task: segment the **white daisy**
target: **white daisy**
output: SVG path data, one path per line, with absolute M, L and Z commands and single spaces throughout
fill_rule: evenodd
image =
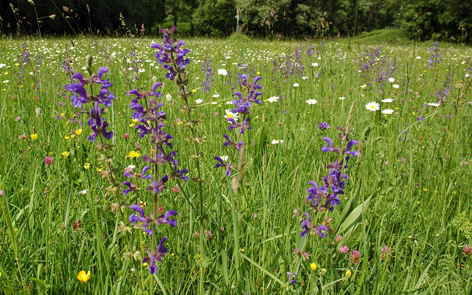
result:
M 227 155 L 224 155 L 220 156 L 221 159 L 226 162 L 227 160 L 228 162 L 229 157 Z
M 305 103 L 312 105 L 316 104 L 319 102 L 315 99 L 309 99 L 305 101 L 307 102 Z
M 270 97 L 267 99 L 266 100 L 271 103 L 273 103 L 278 102 L 279 98 L 278 96 L 273 96 L 271 97 Z
M 389 115 L 394 113 L 394 110 L 392 109 L 383 109 L 381 112 L 382 114 Z
M 439 107 L 440 105 L 440 103 L 436 103 L 438 102 L 434 103 L 426 103 L 426 105 L 434 107 Z
M 227 109 L 226 111 L 225 109 L 225 114 L 224 118 L 228 120 L 230 119 L 234 119 L 232 120 L 237 121 L 238 119 L 238 113 L 234 113 Z
M 218 75 L 227 76 L 228 73 L 226 69 L 218 69 L 217 71 Z
M 396 89 L 399 89 L 400 87 L 400 85 L 398 84 L 393 84 L 392 87 Z
M 380 105 L 376 102 L 370 102 L 365 105 L 365 106 L 368 111 L 372 111 L 374 112 L 379 110 L 380 109 Z
M 389 79 L 388 77 L 388 81 L 391 83 L 394 83 L 395 82 L 395 78 L 391 77 Z
M 310 64 L 313 66 L 311 67 L 318 67 L 319 65 L 319 64 L 315 62 L 315 63 Z
M 195 102 L 196 104 L 200 104 L 203 103 L 203 99 L 196 99 Z
M 281 140 L 273 139 L 271 142 L 271 144 L 275 145 L 276 144 L 280 144 L 284 142 L 284 140 L 279 139 Z
M 390 98 L 386 98 L 381 101 L 384 103 L 390 103 L 394 101 L 394 99 Z
M 293 87 L 297 88 L 298 87 L 300 86 L 299 83 L 293 83 Z
M 347 98 L 343 96 L 342 96 L 337 99 L 341 100 L 345 100 Z

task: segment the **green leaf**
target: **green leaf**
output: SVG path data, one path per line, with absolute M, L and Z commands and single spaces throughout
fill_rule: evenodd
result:
M 342 234 L 343 233 L 352 226 L 353 226 L 356 221 L 368 206 L 372 196 L 369 197 L 369 198 L 352 210 L 352 211 L 344 220 L 340 225 L 337 232 L 338 234 Z

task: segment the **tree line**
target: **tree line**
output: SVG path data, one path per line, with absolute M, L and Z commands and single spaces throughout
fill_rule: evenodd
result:
M 132 0 L 2 0 L 0 4 L 0 33 L 5 34 L 60 34 L 140 35 L 149 34 L 157 34 L 160 28 L 175 25 L 181 34 L 217 37 L 227 36 L 234 32 L 241 32 L 251 36 L 275 38 L 320 38 L 338 36 L 353 36 L 362 32 L 391 27 L 402 28 L 412 38 L 420 40 L 435 39 L 463 42 L 472 42 L 472 1 L 456 0 Z

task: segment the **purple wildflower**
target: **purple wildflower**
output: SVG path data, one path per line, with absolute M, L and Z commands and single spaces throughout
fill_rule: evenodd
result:
M 145 166 L 139 176 L 143 179 L 151 180 L 151 184 L 147 186 L 147 190 L 157 193 L 161 193 L 165 188 L 165 184 L 171 177 L 180 179 L 185 181 L 189 180 L 187 169 L 179 169 L 178 162 L 175 158 L 176 152 L 168 149 L 172 148 L 172 142 L 173 136 L 168 133 L 164 130 L 165 127 L 166 113 L 161 110 L 164 105 L 157 100 L 162 94 L 157 90 L 162 86 L 162 83 L 158 82 L 153 84 L 150 91 L 140 91 L 136 89 L 128 92 L 135 97 L 130 103 L 130 107 L 133 111 L 132 118 L 138 121 L 135 127 L 140 137 L 149 136 L 154 150 L 153 155 L 144 155 L 143 158 L 144 161 L 155 165 Z M 153 178 L 153 174 L 156 175 L 157 171 L 147 172 L 158 165 L 167 165 L 171 166 L 171 171 L 170 175 L 165 175 L 158 180 Z
M 331 127 L 330 126 L 327 122 L 321 122 L 319 125 L 319 129 L 321 130 L 325 130 Z
M 137 189 L 136 185 L 135 185 L 129 181 L 125 181 L 121 183 L 126 186 L 126 190 L 125 188 L 122 192 L 125 196 L 126 195 L 130 192 L 135 191 Z
M 162 215 L 157 218 L 157 220 L 156 220 L 158 224 L 167 224 L 171 226 L 171 227 L 175 227 L 177 225 L 177 221 L 174 219 L 169 219 L 172 217 L 177 215 L 177 212 L 174 210 L 168 210 L 170 211 L 166 211 L 165 214 Z
M 287 272 L 287 277 L 289 281 L 289 282 L 291 285 L 295 285 L 297 282 L 297 272 L 291 273 L 293 272 Z
M 311 222 L 311 218 L 309 214 L 308 213 L 304 213 L 305 218 L 300 222 L 301 228 L 302 228 L 301 237 L 303 237 L 310 233 L 313 227 L 312 223 Z
M 164 243 L 169 239 L 166 237 L 162 237 L 155 251 L 151 252 L 148 253 L 148 256 L 143 259 L 143 263 L 148 263 L 149 265 L 149 270 L 150 274 L 155 274 L 157 271 L 157 262 L 162 262 L 163 258 L 167 255 L 168 251 L 168 250 L 164 245 Z
M 228 124 L 229 122 L 228 130 L 239 130 L 239 139 L 246 131 L 251 129 L 250 120 L 250 111 L 253 104 L 262 104 L 262 102 L 259 98 L 263 93 L 259 91 L 263 87 L 257 83 L 263 78 L 256 76 L 250 83 L 248 76 L 245 74 L 239 74 L 239 82 L 241 91 L 237 91 L 233 93 L 236 99 L 232 101 L 234 108 L 230 111 L 237 116 L 227 118 Z M 226 147 L 234 147 L 237 151 L 241 151 L 245 143 L 242 140 L 238 141 L 232 139 L 228 134 L 224 134 L 225 142 L 222 144 Z M 213 166 L 216 168 L 225 167 L 227 177 L 231 175 L 232 166 L 229 162 L 223 161 L 221 157 L 217 156 L 213 158 L 218 162 Z M 239 164 L 242 168 L 242 163 Z
M 175 32 L 177 28 L 173 27 L 169 29 L 163 29 L 160 31 L 163 35 L 163 44 L 153 43 L 150 47 L 157 50 L 155 56 L 158 61 L 162 66 L 163 68 L 167 70 L 166 78 L 170 80 L 174 80 L 178 74 L 178 73 L 182 73 L 186 66 L 190 63 L 190 59 L 185 56 L 191 51 L 184 48 L 185 42 L 181 40 L 176 40 L 171 37 Z
M 169 179 L 167 175 L 165 175 L 158 181 L 153 181 L 146 189 L 155 193 L 159 193 L 163 191 L 165 188 L 165 184 L 168 180 Z
M 231 163 L 228 162 L 224 160 L 219 156 L 215 156 L 214 158 L 217 162 L 214 166 L 214 168 L 225 167 L 226 171 L 226 176 L 231 176 L 232 167 Z
M 432 45 L 432 47 L 428 48 L 428 50 L 431 54 L 427 61 L 429 67 L 433 67 L 434 66 L 440 62 L 440 57 L 439 42 L 434 42 Z
M 347 174 L 343 173 L 343 170 L 348 168 L 347 164 L 351 157 L 357 157 L 360 153 L 352 148 L 359 143 L 355 140 L 348 141 L 345 148 L 341 149 L 334 146 L 334 141 L 328 137 L 323 137 L 323 139 L 327 145 L 322 148 L 322 152 L 334 152 L 342 156 L 341 160 L 338 159 L 328 165 L 328 174 L 322 178 L 322 183 L 320 184 L 314 181 L 308 181 L 310 186 L 307 190 L 308 194 L 306 201 L 314 211 L 332 211 L 335 207 L 339 205 L 341 201 L 339 197 L 340 195 L 344 194 L 344 190 L 348 176 Z M 302 230 L 301 235 L 302 237 L 313 231 L 322 238 L 326 237 L 329 228 L 325 225 L 321 225 L 314 227 L 311 220 L 311 216 L 307 213 L 305 213 L 304 218 L 300 224 Z
M 328 137 L 323 137 L 323 142 L 324 140 L 327 145 L 328 146 L 323 146 L 321 150 L 321 151 L 326 152 L 339 152 L 339 149 L 338 149 L 334 147 L 334 143 L 332 139 Z
M 115 97 L 110 91 L 109 88 L 113 85 L 107 80 L 103 79 L 103 75 L 108 72 L 108 67 L 101 67 L 98 72 L 87 79 L 80 73 L 76 73 L 71 76 L 72 80 L 77 80 L 77 83 L 73 83 L 65 85 L 66 90 L 73 93 L 71 97 L 72 105 L 77 108 L 82 108 L 86 104 L 90 103 L 93 105 L 88 112 L 89 116 L 88 124 L 93 132 L 88 138 L 90 141 L 94 141 L 98 136 L 102 136 L 107 139 L 111 139 L 113 135 L 112 131 L 107 131 L 108 123 L 102 116 L 104 112 L 104 107 L 110 107 Z M 101 85 L 97 95 L 88 94 L 85 87 L 90 84 L 91 85 L 96 84 Z
M 327 236 L 327 234 L 328 230 L 329 230 L 327 226 L 323 225 L 319 225 L 319 226 L 315 228 L 315 231 L 317 235 L 321 238 L 323 238 Z
M 205 76 L 203 83 L 202 82 L 203 90 L 206 94 L 207 93 L 211 90 L 211 86 L 212 82 L 213 71 L 211 65 L 211 61 L 209 60 L 205 60 L 205 61 L 202 65 L 202 71 L 204 72 Z
M 130 223 L 134 225 L 138 228 L 140 228 L 149 235 L 151 235 L 154 233 L 153 226 L 156 227 L 162 224 L 166 224 L 174 228 L 177 224 L 177 220 L 171 218 L 177 215 L 177 212 L 173 210 L 166 211 L 164 214 L 157 217 L 152 216 L 154 215 L 146 216 L 143 208 L 139 204 L 134 204 L 128 207 L 138 214 L 131 214 L 128 219 Z

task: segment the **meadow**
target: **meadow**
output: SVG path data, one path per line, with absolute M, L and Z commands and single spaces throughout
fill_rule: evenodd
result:
M 409 42 L 402 44 L 364 43 L 353 40 L 313 41 L 265 41 L 236 38 L 226 40 L 188 39 L 184 45 L 167 41 L 169 47 L 150 46 L 165 41 L 160 38 L 102 38 L 84 37 L 72 39 L 0 39 L 0 294 L 472 294 L 472 48 L 443 44 Z

